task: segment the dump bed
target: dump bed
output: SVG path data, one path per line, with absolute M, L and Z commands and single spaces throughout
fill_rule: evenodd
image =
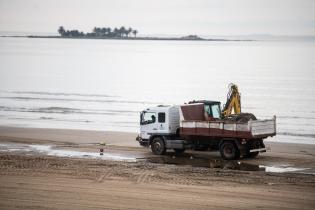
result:
M 245 123 L 228 122 L 219 120 L 215 121 L 208 121 L 186 120 L 182 120 L 180 123 L 180 134 L 183 135 L 194 136 L 192 135 L 199 136 L 226 137 L 233 138 L 243 138 L 247 139 L 258 138 L 266 138 L 270 136 L 274 136 L 276 133 L 276 117 L 268 120 L 250 120 L 249 122 Z
M 276 133 L 276 116 L 274 116 L 273 119 L 265 120 L 255 120 L 249 121 L 248 126 L 251 132 L 251 135 L 254 136 L 254 137 L 275 135 Z
M 189 106 L 185 105 L 185 108 L 180 109 L 180 134 L 184 136 L 207 136 L 211 137 L 232 138 L 242 138 L 246 139 L 261 138 L 265 138 L 276 135 L 276 119 L 275 115 L 272 119 L 260 120 L 251 120 L 245 123 L 240 123 L 232 121 L 226 120 L 221 120 L 217 119 L 207 120 L 203 117 L 203 105 L 194 104 Z

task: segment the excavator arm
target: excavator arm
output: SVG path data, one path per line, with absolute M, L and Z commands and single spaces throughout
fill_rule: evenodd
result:
M 222 112 L 222 116 L 225 117 L 229 116 L 233 114 L 240 114 L 241 112 L 241 100 L 240 93 L 239 93 L 237 85 L 236 85 L 232 83 L 229 86 L 229 91 L 227 97 L 227 101 L 223 108 Z

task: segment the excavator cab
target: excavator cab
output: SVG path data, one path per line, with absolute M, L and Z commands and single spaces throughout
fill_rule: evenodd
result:
M 208 115 L 210 117 L 215 119 L 219 119 L 223 118 L 221 116 L 221 111 L 220 102 L 215 102 L 213 103 L 205 104 L 204 107 L 205 107 L 205 111 Z
M 215 101 L 201 100 L 193 100 L 195 101 L 191 101 L 187 104 L 201 103 L 204 104 L 204 108 L 207 120 L 222 119 L 221 104 L 219 101 Z

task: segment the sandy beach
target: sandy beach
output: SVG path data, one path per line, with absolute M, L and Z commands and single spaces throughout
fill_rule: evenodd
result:
M 181 0 L 138 1 L 36 0 L 21 1 L 0 0 L 0 210 L 59 210 L 63 209 L 158 210 L 203 210 L 214 209 L 315 210 L 315 76 L 314 65 L 315 43 L 315 0 L 266 1 L 260 0 L 250 1 L 201 1 Z
M 185 164 L 166 164 L 161 160 L 153 162 L 147 160 L 158 160 L 151 153 L 149 149 L 140 147 L 135 140 L 136 133 L 51 129 L 0 127 L 0 141 L 1 145 L 0 158 L 0 209 L 150 209 L 267 209 L 313 209 L 315 205 L 315 145 L 273 143 L 265 141 L 270 150 L 254 159 L 241 159 L 238 163 L 254 166 L 266 166 L 265 170 L 248 170 L 241 167 L 236 170 L 225 166 L 231 163 L 223 162 L 225 167 L 197 167 L 190 165 L 189 161 Z M 106 142 L 105 153 L 122 157 L 130 158 L 131 161 L 119 161 L 108 159 L 81 157 L 60 157 L 24 150 L 13 149 L 5 151 L 4 147 L 10 145 L 49 145 L 58 150 L 97 153 L 99 148 L 99 142 Z M 187 151 L 183 157 L 176 157 L 171 151 L 165 156 L 171 159 L 180 160 L 201 157 L 217 161 L 221 158 L 218 152 L 195 152 Z M 300 170 L 276 173 L 266 170 L 273 167 L 291 168 Z

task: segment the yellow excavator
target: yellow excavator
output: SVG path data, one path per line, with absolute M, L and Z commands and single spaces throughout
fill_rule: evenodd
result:
M 237 85 L 236 85 L 232 83 L 229 86 L 229 91 L 227 97 L 227 101 L 222 111 L 222 115 L 223 117 L 227 117 L 233 114 L 241 114 L 241 98 Z
M 223 108 L 222 113 L 221 111 L 222 118 L 234 121 L 241 122 L 246 122 L 250 120 L 250 119 L 255 120 L 256 120 L 256 117 L 251 113 L 242 113 L 241 110 L 241 96 L 238 90 L 238 86 L 232 83 L 229 86 L 229 91 L 227 95 L 227 101 Z
M 255 120 L 257 119 L 253 114 L 249 113 L 242 113 L 241 110 L 241 96 L 238 89 L 238 86 L 232 83 L 229 86 L 229 91 L 227 95 L 227 100 L 223 108 L 221 112 L 220 110 L 218 115 L 214 115 L 214 109 L 219 109 L 219 108 L 221 104 L 219 101 L 199 100 L 190 101 L 189 104 L 198 103 L 203 103 L 205 106 L 205 111 L 210 118 L 211 119 L 221 119 L 235 122 L 239 122 L 244 123 L 249 121 L 250 119 Z

